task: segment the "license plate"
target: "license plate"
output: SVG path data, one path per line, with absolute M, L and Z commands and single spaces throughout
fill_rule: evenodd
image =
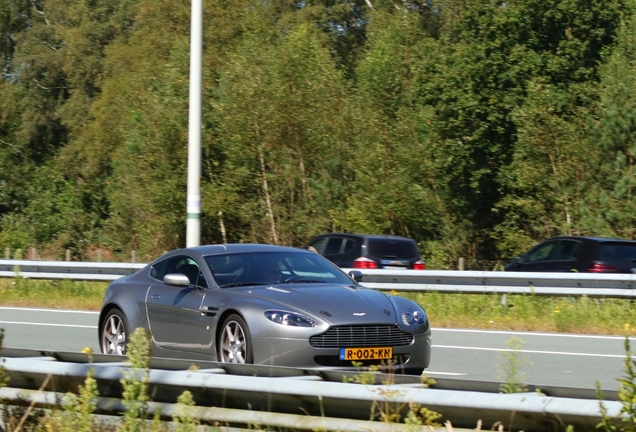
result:
M 387 269 L 393 269 L 402 270 L 407 268 L 403 266 L 392 266 L 388 265 L 390 266 L 385 266 L 382 268 Z
M 364 348 L 341 348 L 339 358 L 341 360 L 388 360 L 393 358 L 392 347 L 366 347 Z

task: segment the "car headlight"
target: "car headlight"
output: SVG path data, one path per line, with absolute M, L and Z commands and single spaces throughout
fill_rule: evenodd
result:
M 425 313 L 422 308 L 416 307 L 412 307 L 407 309 L 402 312 L 402 319 L 404 324 L 408 326 L 418 326 L 425 323 L 427 321 L 427 317 Z
M 317 325 L 314 320 L 302 314 L 283 311 L 275 310 L 269 310 L 265 312 L 265 316 L 270 320 L 275 323 L 288 326 L 309 327 L 314 327 Z

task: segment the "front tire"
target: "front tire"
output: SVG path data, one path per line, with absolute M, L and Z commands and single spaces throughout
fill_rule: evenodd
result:
M 253 363 L 253 355 L 251 345 L 251 339 L 247 325 L 239 315 L 233 314 L 227 317 L 222 325 L 218 340 L 218 347 L 217 351 L 219 361 L 226 363 Z
M 129 332 L 127 321 L 123 313 L 118 309 L 112 309 L 106 316 L 102 325 L 100 346 L 102 353 L 106 354 L 125 355 Z

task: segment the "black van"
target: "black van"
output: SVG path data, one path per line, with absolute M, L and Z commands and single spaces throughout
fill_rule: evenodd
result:
M 310 240 L 305 247 L 314 248 L 316 252 L 328 259 L 341 268 L 376 269 L 408 269 L 425 270 L 425 261 L 421 258 L 416 242 L 410 238 L 398 236 L 353 234 L 345 233 L 331 233 L 320 235 Z

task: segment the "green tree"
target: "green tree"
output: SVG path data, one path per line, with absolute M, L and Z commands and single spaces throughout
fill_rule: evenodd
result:
M 591 86 L 574 88 L 565 91 L 556 86 L 539 82 L 531 82 L 528 87 L 528 95 L 524 103 L 512 113 L 518 129 L 518 137 L 511 164 L 502 170 L 500 180 L 509 193 L 497 204 L 497 211 L 504 215 L 504 222 L 494 230 L 499 250 L 504 257 L 512 257 L 534 244 L 536 240 L 561 235 L 583 234 L 581 209 L 586 187 L 593 180 L 592 175 L 598 163 L 598 153 L 587 137 L 588 130 L 586 119 L 594 105 L 593 101 L 582 106 L 579 102 L 582 94 L 593 95 L 595 90 Z
M 246 38 L 221 78 L 214 116 L 217 122 L 218 141 L 223 143 L 223 165 L 219 176 L 215 178 L 217 187 L 208 191 L 216 195 L 207 199 L 218 206 L 206 210 L 213 214 L 220 210 L 236 221 L 232 230 L 234 240 L 267 242 L 286 244 L 299 244 L 306 240 L 308 233 L 317 232 L 329 226 L 331 213 L 341 202 L 351 173 L 346 163 L 352 150 L 348 137 L 352 136 L 349 108 L 344 82 L 318 33 L 309 26 L 300 25 L 286 34 L 256 34 Z
M 600 70 L 601 80 L 599 106 L 591 123 L 589 136 L 596 155 L 589 167 L 594 176 L 588 183 L 589 194 L 583 205 L 584 219 L 581 227 L 591 233 L 613 237 L 632 238 L 636 235 L 634 213 L 636 206 L 636 180 L 634 162 L 636 151 L 636 117 L 634 113 L 636 92 L 636 33 L 633 28 L 635 20 L 633 16 L 627 16 L 618 34 L 617 41 Z

